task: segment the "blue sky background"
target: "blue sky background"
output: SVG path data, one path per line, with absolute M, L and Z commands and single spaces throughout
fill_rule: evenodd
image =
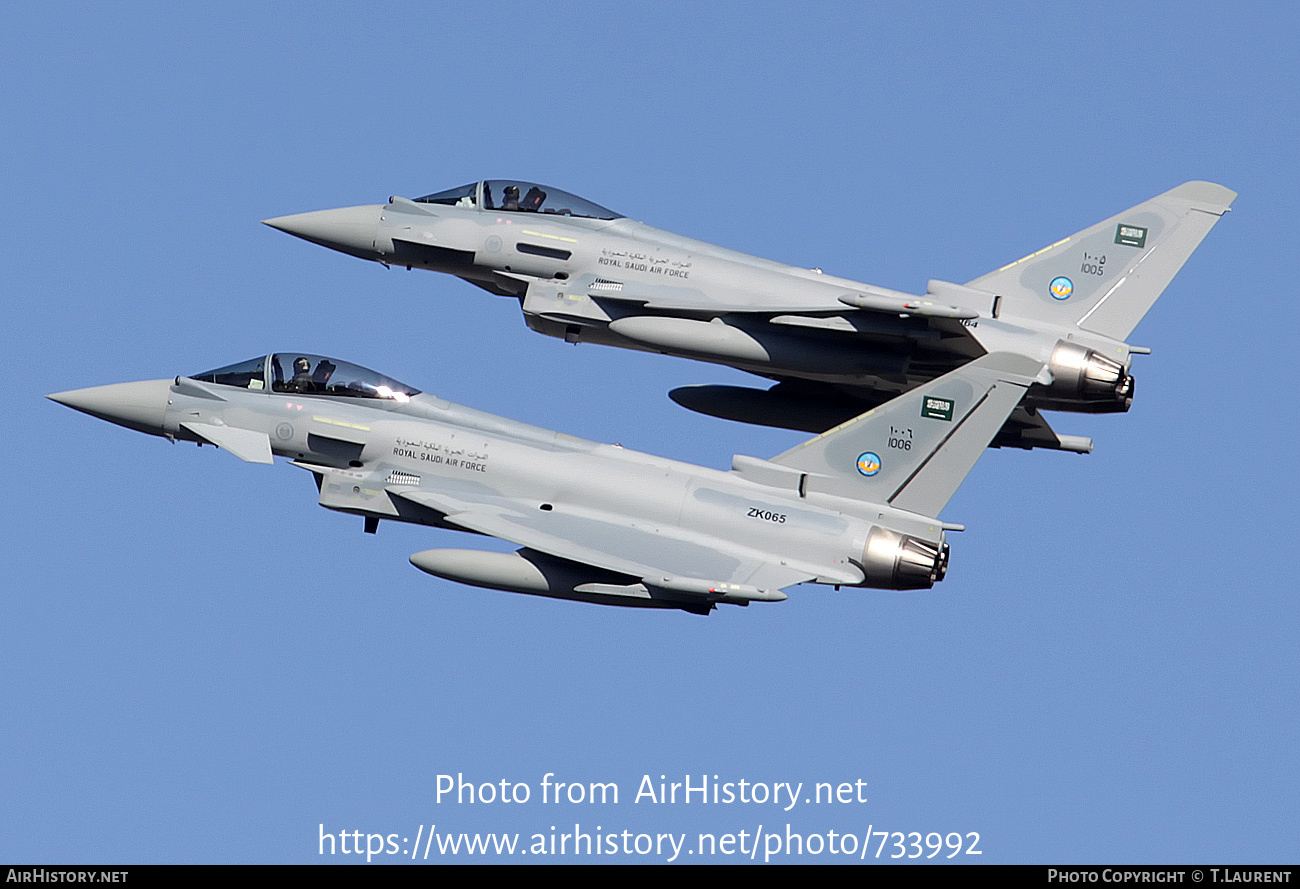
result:
M 53 2 L 12 8 L 1 37 L 0 127 L 5 130 L 0 253 L 8 277 L 0 341 L 9 371 L 0 441 L 7 460 L 0 695 L 0 860 L 43 862 L 317 862 L 319 828 L 412 836 L 419 824 L 471 831 L 705 831 L 979 831 L 984 862 L 1296 862 L 1297 771 L 1296 294 L 1299 18 L 1286 4 L 1153 4 L 713 4 L 90 4 Z M 1154 354 L 1135 359 L 1136 403 L 1127 416 L 1055 415 L 1058 430 L 1095 437 L 1093 455 L 989 450 L 943 515 L 970 528 L 955 536 L 949 578 L 930 593 L 898 594 L 801 586 L 783 604 L 721 609 L 709 618 L 579 605 L 458 586 L 415 571 L 407 555 L 433 546 L 494 546 L 453 532 L 390 524 L 363 536 L 360 519 L 320 510 L 309 474 L 129 433 L 43 400 L 50 391 L 199 371 L 282 348 L 353 360 L 457 402 L 579 435 L 723 469 L 734 452 L 771 457 L 802 437 L 690 414 L 665 397 L 679 384 L 758 381 L 724 368 L 549 339 L 526 331 L 515 303 L 432 273 L 388 271 L 262 227 L 265 217 L 432 192 L 483 177 L 520 177 L 566 189 L 653 225 L 777 260 L 917 293 L 930 277 L 964 282 L 1191 178 L 1217 180 L 1242 194 L 1132 338 Z M 868 781 L 868 803 L 843 806 L 655 805 L 631 802 L 642 775 L 773 782 Z M 438 774 L 538 785 L 548 771 L 561 781 L 618 781 L 619 806 L 436 804 Z

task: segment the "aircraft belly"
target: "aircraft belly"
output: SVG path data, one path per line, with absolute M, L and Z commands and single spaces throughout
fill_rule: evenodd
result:
M 561 509 L 543 515 L 500 516 L 491 521 L 472 519 L 476 525 L 493 527 L 507 532 L 499 535 L 507 538 L 518 537 L 526 546 L 534 531 L 562 542 L 566 553 L 555 553 L 573 559 L 569 553 L 585 553 L 577 560 L 644 576 L 649 568 L 675 576 L 709 579 L 732 579 L 737 577 L 741 563 L 740 559 L 705 544 L 682 537 L 679 530 L 648 523 L 583 514 Z M 634 558 L 619 554 L 635 554 Z
M 769 590 L 827 574 L 827 567 L 802 556 L 816 540 L 807 527 L 786 530 L 740 525 L 740 499 L 733 499 L 724 507 L 686 497 L 693 475 L 674 470 L 670 461 L 642 461 L 641 456 L 611 448 L 606 453 L 546 453 L 505 442 L 494 442 L 490 462 L 503 468 L 486 474 L 482 492 L 448 488 L 440 479 L 431 478 L 417 490 L 388 489 L 394 494 L 434 509 L 450 523 L 469 530 L 498 537 L 564 559 L 630 575 L 676 590 L 702 589 L 709 583 L 731 583 Z M 773 556 L 769 546 L 784 535 L 784 558 Z M 844 583 L 853 580 L 851 569 L 845 569 Z
M 793 494 L 784 498 L 766 485 L 737 485 L 727 488 L 704 482 L 692 486 L 683 508 L 682 524 L 710 535 L 773 566 L 839 583 L 853 583 L 860 580 L 860 572 L 847 557 L 859 551 L 868 529 L 865 523 L 828 510 L 811 506 Z
M 833 583 L 858 583 L 861 571 L 848 559 L 861 548 L 866 532 L 861 522 L 748 483 L 739 483 L 727 473 L 701 474 L 702 470 L 608 446 L 599 446 L 595 452 L 546 450 L 506 439 L 461 436 L 453 442 L 426 432 L 423 441 L 413 441 L 417 426 L 392 446 L 412 474 L 418 473 L 418 488 L 389 485 L 388 492 L 431 508 L 453 525 L 503 539 L 566 559 L 661 582 L 675 578 L 734 583 L 773 589 L 814 578 Z M 463 450 L 483 458 L 480 472 L 448 464 Z
M 559 557 L 640 578 L 647 583 L 673 589 L 703 591 L 710 584 L 737 584 L 773 590 L 818 576 L 818 572 L 773 562 L 770 557 L 681 529 L 628 520 L 623 516 L 601 515 L 575 508 L 557 508 L 549 512 L 488 514 L 481 512 L 452 513 L 448 517 L 449 522 Z

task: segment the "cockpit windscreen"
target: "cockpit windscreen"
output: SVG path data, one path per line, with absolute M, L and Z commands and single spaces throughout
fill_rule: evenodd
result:
M 417 198 L 416 202 L 441 204 L 462 207 L 511 212 L 523 212 L 608 220 L 622 218 L 620 214 L 561 190 L 528 182 L 511 180 L 487 180 L 480 182 Z
M 465 207 L 472 207 L 476 206 L 478 183 L 469 183 L 471 184 L 416 198 L 415 202 L 447 205 Z
M 195 380 L 248 389 L 261 390 L 265 388 L 264 371 L 266 356 L 189 376 Z
M 346 362 L 333 360 L 325 357 L 298 353 L 278 353 L 270 356 L 271 389 L 276 392 L 288 392 L 357 398 L 377 398 L 405 401 L 420 391 L 372 371 Z
M 192 379 L 254 390 L 265 390 L 269 378 L 271 392 L 290 393 L 337 397 L 386 399 L 404 402 L 420 391 L 368 369 L 343 361 L 305 353 L 278 353 L 195 375 Z

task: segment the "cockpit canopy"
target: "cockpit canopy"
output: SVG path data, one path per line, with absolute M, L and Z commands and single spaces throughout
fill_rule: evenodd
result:
M 487 180 L 416 198 L 416 202 L 439 204 L 468 208 L 478 208 L 495 211 L 526 212 L 609 220 L 623 217 L 619 214 L 561 190 L 528 182 L 511 180 Z
M 292 352 L 273 354 L 191 376 L 195 380 L 265 392 L 268 383 L 271 392 L 337 397 L 383 399 L 405 402 L 419 391 L 368 369 L 343 361 L 306 353 Z

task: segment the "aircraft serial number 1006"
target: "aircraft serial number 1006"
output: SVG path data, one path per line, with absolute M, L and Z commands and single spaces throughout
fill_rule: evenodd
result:
M 805 582 L 901 590 L 929 588 L 946 574 L 949 548 L 944 531 L 959 529 L 936 518 L 995 434 L 1044 371 L 1043 364 L 1009 353 L 986 355 L 769 460 L 737 455 L 730 471 L 713 470 L 581 439 L 459 406 L 348 362 L 285 351 L 191 376 L 93 387 L 48 396 L 62 404 L 126 427 L 175 440 L 213 444 L 249 462 L 271 463 L 275 454 L 314 474 L 324 507 L 363 516 L 367 532 L 386 519 L 488 534 L 521 546 L 512 554 L 441 548 L 413 554 L 411 563 L 430 574 L 473 585 L 595 603 L 666 608 L 706 614 L 719 604 L 785 600 L 783 588 Z M 890 437 L 905 423 L 914 446 L 902 451 L 888 448 Z

